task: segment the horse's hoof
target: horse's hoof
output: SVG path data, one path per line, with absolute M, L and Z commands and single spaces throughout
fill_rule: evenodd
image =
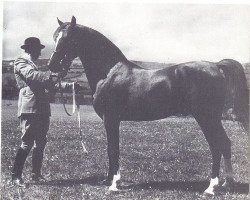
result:
M 207 197 L 210 196 L 210 197 L 215 195 L 214 191 L 210 190 L 208 190 L 208 189 L 204 191 L 203 196 L 203 197 Z
M 221 186 L 217 185 L 215 186 L 210 188 L 210 187 L 205 190 L 203 194 L 203 197 L 211 197 L 217 195 L 219 193 L 220 187 Z
M 116 192 L 120 190 L 115 186 L 110 186 L 108 190 L 111 192 Z

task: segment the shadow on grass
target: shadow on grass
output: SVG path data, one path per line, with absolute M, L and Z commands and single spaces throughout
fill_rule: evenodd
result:
M 209 183 L 208 181 L 164 181 L 160 182 L 149 182 L 145 183 L 133 184 L 125 186 L 121 186 L 121 189 L 146 190 L 152 189 L 163 190 L 161 191 L 168 190 L 172 190 L 187 191 L 194 192 L 203 193 L 207 187 L 208 187 Z M 235 182 L 233 190 L 230 192 L 234 193 L 243 194 L 248 194 L 249 190 L 249 184 L 245 183 Z
M 37 183 L 30 183 L 30 185 L 40 185 L 53 186 L 70 187 L 79 185 L 88 184 L 93 186 L 98 185 L 103 185 L 102 183 L 105 179 L 106 177 L 102 175 L 96 175 L 88 177 L 81 179 L 60 179 L 43 182 Z
M 153 189 L 165 191 L 163 190 L 172 190 L 187 191 L 194 192 L 203 193 L 206 188 L 208 187 L 209 183 L 208 181 L 165 181 L 159 182 L 155 181 L 143 183 L 136 184 L 130 181 L 122 180 L 120 184 L 119 189 L 124 190 L 149 190 Z M 48 181 L 41 183 L 36 183 L 35 185 L 59 186 L 66 187 L 70 187 L 80 185 L 88 184 L 92 186 L 102 186 L 107 185 L 105 181 L 106 177 L 102 175 L 95 175 L 93 176 L 88 177 L 81 179 L 61 179 Z M 230 192 L 234 193 L 243 194 L 248 194 L 249 192 L 249 184 L 247 183 L 236 182 L 235 181 L 233 190 Z

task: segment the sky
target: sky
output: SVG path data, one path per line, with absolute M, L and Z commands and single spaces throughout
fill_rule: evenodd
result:
M 2 48 L 3 59 L 13 59 L 18 55 L 22 53 L 20 47 L 24 42 L 25 38 L 32 36 L 38 37 L 46 47 L 42 52 L 42 58 L 49 58 L 54 48 L 53 34 L 58 26 L 57 17 L 64 22 L 70 21 L 73 15 L 76 17 L 77 23 L 90 27 L 102 33 L 121 49 L 125 56 L 131 60 L 171 63 L 185 62 L 196 60 L 206 60 L 215 62 L 225 58 L 230 58 L 235 59 L 242 63 L 249 62 L 250 56 L 250 4 L 199 4 L 167 3 L 150 1 L 142 2 L 121 1 L 120 3 L 108 2 L 90 2 L 86 1 L 82 2 L 26 2 L 22 1 L 14 2 L 7 1 L 3 3 L 3 35 L 2 39 L 3 49 Z

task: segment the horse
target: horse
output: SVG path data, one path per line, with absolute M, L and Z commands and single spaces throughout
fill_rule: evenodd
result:
M 231 142 L 226 133 L 221 122 L 223 109 L 227 97 L 233 104 L 233 109 L 238 121 L 242 124 L 246 131 L 250 131 L 248 122 L 249 116 L 248 91 L 246 79 L 242 65 L 237 61 L 230 59 L 225 59 L 216 63 L 205 61 L 197 61 L 175 64 L 165 68 L 159 69 L 145 69 L 128 60 L 118 47 L 102 34 L 94 29 L 76 23 L 76 18 L 73 16 L 70 22 L 63 22 L 57 18 L 59 25 L 53 36 L 55 43 L 55 49 L 50 58 L 48 65 L 49 69 L 53 72 L 68 71 L 72 60 L 79 57 L 85 70 L 86 74 L 93 96 L 93 107 L 98 116 L 103 120 L 107 135 L 107 149 L 109 164 L 108 176 L 106 180 L 109 186 L 109 190 L 114 191 L 118 190 L 117 185 L 117 181 L 121 178 L 119 166 L 119 126 L 121 121 L 147 121 L 163 119 L 175 115 L 192 115 L 198 123 L 209 145 L 212 156 L 212 169 L 210 182 L 208 187 L 203 193 L 214 195 L 215 189 L 219 184 L 220 161 L 223 155 L 224 160 L 226 177 L 222 186 L 230 189 L 233 185 L 233 171 L 231 161 Z

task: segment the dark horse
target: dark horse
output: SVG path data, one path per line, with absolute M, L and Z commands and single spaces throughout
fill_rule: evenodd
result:
M 227 97 L 233 104 L 233 110 L 238 119 L 248 132 L 248 117 L 249 113 L 248 94 L 246 79 L 242 65 L 236 61 L 230 59 L 226 59 L 216 63 L 203 61 L 178 64 L 163 69 L 151 70 L 145 69 L 129 61 L 118 48 L 102 34 L 90 28 L 76 24 L 76 20 L 73 16 L 70 22 L 63 23 L 58 19 L 59 26 L 54 34 L 54 39 L 56 43 L 56 48 L 50 59 L 49 66 L 50 70 L 54 72 L 58 72 L 62 70 L 68 70 L 70 63 L 74 58 L 79 57 L 84 67 L 89 84 L 93 93 L 93 106 L 96 112 L 103 120 L 107 134 L 109 166 L 108 178 L 107 180 L 110 185 L 110 190 L 116 190 L 116 181 L 120 179 L 119 164 L 119 126 L 121 121 L 146 121 L 162 119 L 174 115 L 187 115 L 191 114 L 197 121 L 203 132 L 211 150 L 213 163 L 210 184 L 205 193 L 214 194 L 214 187 L 218 185 L 218 181 L 221 157 L 224 157 L 226 180 L 223 185 L 228 187 L 232 185 L 233 181 L 231 158 L 231 142 L 226 134 L 221 122 L 222 113 Z

